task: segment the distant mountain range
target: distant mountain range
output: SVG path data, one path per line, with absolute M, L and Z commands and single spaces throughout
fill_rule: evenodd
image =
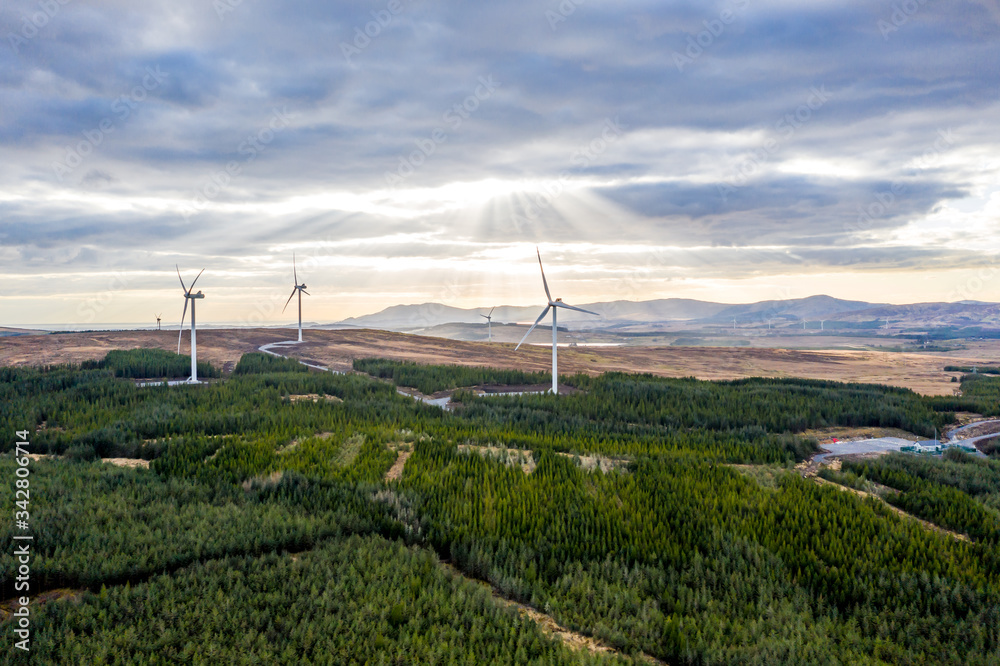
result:
M 826 328 L 876 329 L 884 327 L 887 318 L 891 329 L 947 328 L 972 328 L 1000 329 L 1000 304 L 975 301 L 928 303 L 900 305 L 843 300 L 824 295 L 798 299 L 764 301 L 746 304 L 726 304 L 687 299 L 662 299 L 646 301 L 615 301 L 577 304 L 602 316 L 596 317 L 571 311 L 561 311 L 559 317 L 560 329 L 590 329 L 655 330 L 663 327 L 716 328 L 734 325 L 739 327 L 784 328 L 813 324 L 817 329 L 821 324 Z M 486 324 L 481 315 L 488 313 L 490 308 L 461 309 L 437 303 L 426 303 L 417 305 L 396 305 L 373 314 L 350 318 L 338 323 L 320 328 L 348 326 L 410 332 L 451 324 Z M 494 325 L 516 323 L 529 324 L 537 318 L 544 305 L 531 306 L 497 306 L 493 313 Z

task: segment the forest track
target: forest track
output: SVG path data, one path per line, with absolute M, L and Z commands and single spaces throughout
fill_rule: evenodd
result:
M 812 480 L 822 485 L 830 485 L 842 491 L 851 492 L 863 498 L 871 498 L 877 501 L 894 513 L 903 518 L 915 521 L 928 530 L 944 534 L 957 540 L 969 543 L 971 540 L 967 535 L 952 531 L 920 518 L 901 509 L 889 503 L 883 498 L 876 494 L 871 493 L 839 484 L 822 478 L 818 476 L 810 476 Z
M 599 653 L 616 655 L 628 657 L 629 655 L 605 644 L 596 638 L 576 632 L 561 625 L 552 617 L 530 606 L 505 597 L 498 589 L 487 582 L 468 576 L 452 564 L 439 559 L 440 565 L 454 576 L 467 580 L 490 589 L 494 599 L 503 605 L 516 609 L 521 614 L 537 624 L 544 634 L 557 639 L 569 649 L 577 652 L 586 650 L 591 653 Z M 642 662 L 652 664 L 661 664 L 666 665 L 667 663 L 641 651 L 636 658 Z
M 386 473 L 384 479 L 386 482 L 393 481 L 400 479 L 408 459 L 412 455 L 412 451 L 405 450 L 398 451 L 397 459 Z
M 33 594 L 30 598 L 29 607 L 33 613 L 40 607 L 50 602 L 64 600 L 77 601 L 89 590 L 85 589 L 57 588 L 37 594 Z M 11 617 L 14 609 L 20 605 L 17 602 L 17 598 L 14 598 L 0 603 L 0 622 L 5 622 Z

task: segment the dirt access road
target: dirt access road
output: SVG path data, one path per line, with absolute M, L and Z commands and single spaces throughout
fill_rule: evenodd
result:
M 598 373 L 607 371 L 646 372 L 661 376 L 730 379 L 755 376 L 795 377 L 891 384 L 906 387 L 927 395 L 950 395 L 958 386 L 950 378 L 959 374 L 943 372 L 944 365 L 983 364 L 1000 360 L 1000 341 L 991 346 L 981 345 L 967 358 L 952 354 L 801 350 L 719 347 L 583 347 L 560 349 L 560 372 L 568 374 L 579 372 Z M 361 357 L 382 357 L 428 363 L 493 366 L 502 368 L 547 371 L 551 365 L 550 349 L 531 346 L 515 352 L 513 343 L 467 342 L 374 330 L 355 330 L 306 330 L 304 343 L 282 348 L 281 354 L 340 371 L 350 370 L 352 360 Z M 159 348 L 176 351 L 177 331 L 123 331 L 0 337 L 0 365 L 36 365 L 79 362 L 103 357 L 110 349 Z M 255 351 L 263 345 L 294 339 L 294 331 L 285 329 L 208 329 L 198 332 L 199 358 L 230 372 L 242 354 Z M 185 334 L 181 352 L 189 352 L 189 337 Z

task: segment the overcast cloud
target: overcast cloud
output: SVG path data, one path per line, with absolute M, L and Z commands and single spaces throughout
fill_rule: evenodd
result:
M 828 294 L 845 298 L 895 302 L 945 299 L 1000 250 L 1000 10 L 995 0 L 941 2 L 732 0 L 720 2 L 598 1 L 472 3 L 405 0 L 354 2 L 6 0 L 0 10 L 0 275 L 0 325 L 145 321 L 182 306 L 173 264 L 190 276 L 205 267 L 203 321 L 285 320 L 259 305 L 288 297 L 293 250 L 312 293 L 309 320 L 332 321 L 398 303 L 440 301 L 463 307 L 538 302 L 536 243 L 562 295 L 577 302 L 680 296 L 732 302 Z M 1000 301 L 1000 283 L 985 285 L 977 299 Z

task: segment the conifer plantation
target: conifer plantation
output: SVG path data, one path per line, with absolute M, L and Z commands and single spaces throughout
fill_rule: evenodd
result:
M 965 375 L 961 397 L 927 398 L 899 387 L 806 380 L 760 379 L 715 382 L 615 373 L 561 377 L 571 394 L 483 395 L 463 389 L 446 410 L 397 393 L 398 387 L 435 391 L 546 383 L 546 374 L 360 359 L 348 375 L 309 371 L 292 360 L 247 353 L 228 377 L 206 364 L 204 386 L 137 385 L 136 378 L 170 377 L 191 361 L 168 352 L 132 349 L 83 366 L 0 369 L 0 427 L 30 432 L 32 453 L 30 514 L 34 532 L 33 591 L 69 591 L 34 610 L 32 652 L 4 651 L 0 663 L 75 664 L 623 663 L 716 664 L 1000 664 L 1000 459 L 951 451 L 942 458 L 897 454 L 846 463 L 817 481 L 793 469 L 818 447 L 803 431 L 825 427 L 895 427 L 926 436 L 954 422 L 956 410 L 999 415 L 1000 376 Z M 8 520 L 0 528 L 0 583 L 6 600 L 15 596 L 14 529 Z M 596 652 L 563 641 L 526 614 L 518 603 L 548 615 L 557 624 L 613 650 Z M 124 469 L 100 461 L 104 458 L 140 458 L 150 465 Z M 0 472 L 11 479 L 17 464 L 7 441 Z M 10 516 L 15 498 L 5 492 L 2 507 Z

